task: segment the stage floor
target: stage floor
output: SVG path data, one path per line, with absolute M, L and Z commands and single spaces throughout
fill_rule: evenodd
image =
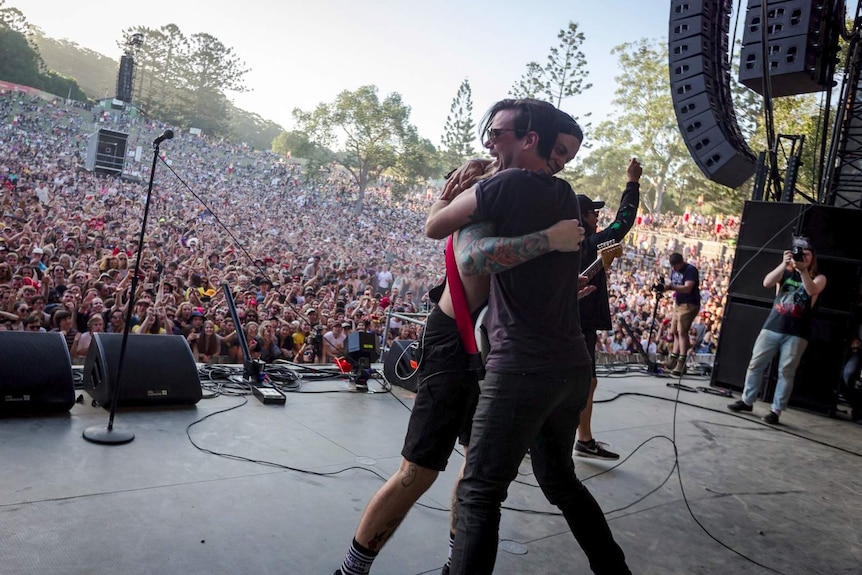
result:
M 135 432 L 135 441 L 123 446 L 101 446 L 81 439 L 84 428 L 107 423 L 107 411 L 90 405 L 89 397 L 62 416 L 0 420 L 0 572 L 6 575 L 261 574 L 330 575 L 340 564 L 366 503 L 385 478 L 396 470 L 413 395 L 397 386 L 392 393 L 350 393 L 345 379 L 306 382 L 300 392 L 288 393 L 285 406 L 263 405 L 254 396 L 205 399 L 192 408 L 119 410 L 115 424 Z M 667 388 L 667 380 L 638 375 L 600 378 L 597 399 L 610 399 L 621 393 L 639 393 L 596 405 L 593 424 L 595 435 L 628 458 L 617 464 L 576 457 L 577 472 L 602 506 L 635 574 L 753 574 L 770 572 L 742 556 L 785 574 L 862 574 L 862 426 L 792 409 L 782 416 L 782 425 L 771 427 L 758 420 L 769 407 L 759 402 L 753 414 L 735 415 L 725 410 L 728 398 Z M 563 520 L 543 498 L 526 460 L 506 503 L 502 518 L 496 574 L 589 574 L 587 562 Z M 449 496 L 462 457 L 454 453 L 448 469 L 413 510 L 374 564 L 373 574 L 407 575 L 438 572 L 446 559 Z M 684 496 L 676 474 L 671 437 L 676 437 Z M 709 385 L 705 381 L 686 377 L 687 385 Z M 709 534 L 705 533 L 690 515 L 687 506 Z

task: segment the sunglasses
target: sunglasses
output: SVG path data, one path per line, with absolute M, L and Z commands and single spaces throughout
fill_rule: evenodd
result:
M 26 327 L 26 329 L 30 331 L 38 331 L 41 329 L 39 325 L 31 325 Z
M 494 142 L 501 138 L 503 134 L 507 132 L 514 132 L 517 138 L 523 138 L 526 133 L 525 130 L 514 129 L 494 128 L 489 128 L 486 132 L 483 139 L 493 143 Z

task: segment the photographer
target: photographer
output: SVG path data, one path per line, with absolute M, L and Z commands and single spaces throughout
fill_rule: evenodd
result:
M 699 284 L 699 271 L 692 265 L 685 262 L 681 253 L 673 253 L 669 258 L 669 263 L 672 269 L 670 278 L 672 283 L 668 286 L 660 282 L 652 288 L 660 294 L 666 291 L 674 291 L 675 301 L 670 331 L 673 337 L 673 343 L 672 352 L 667 366 L 674 376 L 680 376 L 684 374 L 687 357 L 690 346 L 689 331 L 694 319 L 699 312 L 701 299 Z
M 820 294 L 826 286 L 827 278 L 817 272 L 817 260 L 813 249 L 805 238 L 795 238 L 793 249 L 784 251 L 781 263 L 766 275 L 762 283 L 765 288 L 775 287 L 776 295 L 772 309 L 755 343 L 746 375 L 742 399 L 727 406 L 732 412 L 750 411 L 763 383 L 763 373 L 776 353 L 780 351 L 778 380 L 770 412 L 763 417 L 764 422 L 777 425 L 781 413 L 787 406 L 792 390 L 796 371 L 807 345 L 810 333 L 814 307 Z

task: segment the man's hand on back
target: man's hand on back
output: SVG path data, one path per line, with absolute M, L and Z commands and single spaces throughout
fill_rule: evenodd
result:
M 546 230 L 549 243 L 549 247 L 551 251 L 569 252 L 578 251 L 583 240 L 585 231 L 578 220 L 572 219 L 570 220 L 561 220 Z

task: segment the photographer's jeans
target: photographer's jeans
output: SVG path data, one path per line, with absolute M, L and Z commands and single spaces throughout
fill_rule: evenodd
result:
M 771 410 L 777 414 L 781 413 L 787 406 L 793 387 L 796 371 L 807 346 L 808 341 L 800 337 L 775 332 L 763 329 L 758 336 L 754 345 L 751 358 L 746 376 L 742 400 L 749 405 L 753 405 L 762 386 L 764 372 L 769 365 L 776 353 L 780 351 L 777 387 L 774 396 Z

